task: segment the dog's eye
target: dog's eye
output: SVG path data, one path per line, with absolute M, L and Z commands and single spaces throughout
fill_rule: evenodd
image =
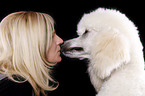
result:
M 90 31 L 87 30 L 86 29 L 83 35 L 85 35 Z

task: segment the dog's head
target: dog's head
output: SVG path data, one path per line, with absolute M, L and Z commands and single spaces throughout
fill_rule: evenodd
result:
M 138 32 L 136 28 L 132 22 L 123 14 L 118 11 L 114 10 L 100 8 L 88 14 L 84 14 L 84 15 L 78 24 L 77 29 L 78 37 L 67 41 L 62 45 L 62 49 L 64 54 L 65 55 L 72 58 L 77 58 L 82 59 L 87 58 L 89 59 L 91 64 L 95 67 L 98 74 L 101 78 L 103 78 L 110 75 L 110 72 L 117 68 L 122 64 L 126 64 L 130 59 L 130 47 L 132 43 L 130 43 L 136 40 L 138 43 Z

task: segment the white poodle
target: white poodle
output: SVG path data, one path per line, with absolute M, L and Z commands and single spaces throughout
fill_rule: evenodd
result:
M 64 55 L 65 55 L 72 58 L 77 58 L 82 59 L 87 58 L 89 59 L 88 72 L 90 76 L 90 79 L 94 87 L 98 93 L 97 96 L 145 96 L 145 77 L 144 64 L 143 51 L 143 47 L 141 43 L 137 29 L 133 23 L 123 14 L 116 10 L 100 8 L 88 14 L 84 14 L 84 15 L 78 24 L 77 29 L 77 31 L 79 37 L 66 41 L 63 46 L 62 44 L 63 50 L 62 48 Z

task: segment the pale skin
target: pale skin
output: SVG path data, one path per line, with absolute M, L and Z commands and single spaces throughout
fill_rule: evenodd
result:
M 63 42 L 63 40 L 54 32 L 53 36 L 52 43 L 49 50 L 46 54 L 47 59 L 49 62 L 56 63 L 60 62 L 62 59 L 60 55 L 60 48 L 61 50 L 60 46 Z

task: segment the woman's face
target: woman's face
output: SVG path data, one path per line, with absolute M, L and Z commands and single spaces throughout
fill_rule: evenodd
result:
M 62 60 L 60 56 L 60 46 L 63 42 L 63 40 L 55 33 L 53 34 L 52 43 L 49 50 L 48 51 L 46 55 L 48 61 L 52 63 L 56 63 L 61 61 Z

